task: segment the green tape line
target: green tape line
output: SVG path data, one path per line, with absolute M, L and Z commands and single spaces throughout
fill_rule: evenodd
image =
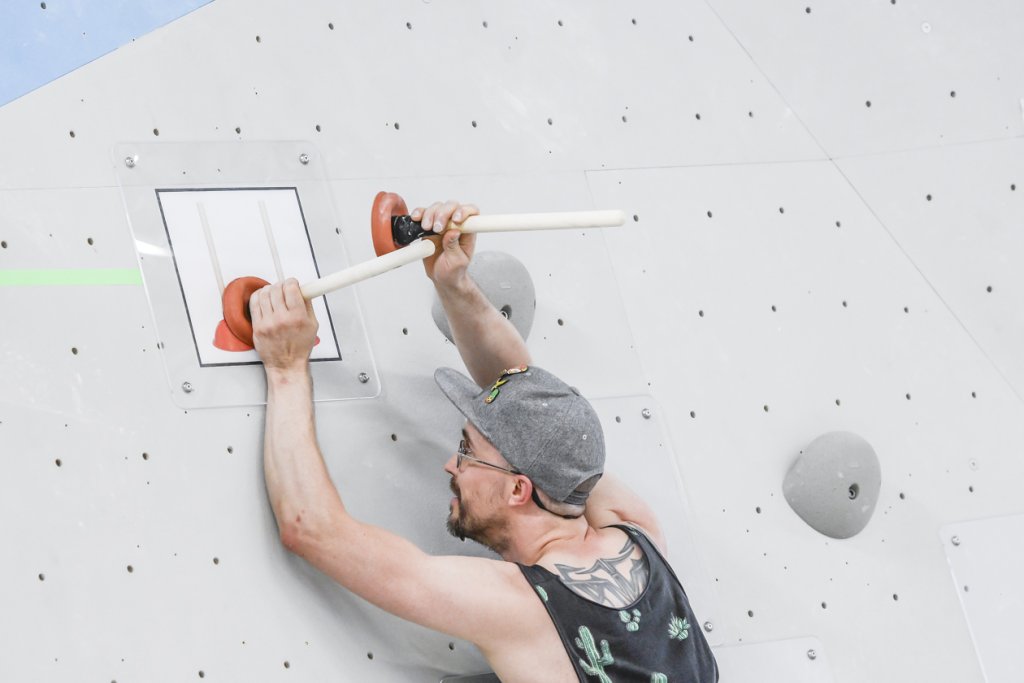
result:
M 0 286 L 22 287 L 27 286 L 84 286 L 107 285 L 143 285 L 141 273 L 138 269 L 95 269 L 51 270 L 0 270 Z

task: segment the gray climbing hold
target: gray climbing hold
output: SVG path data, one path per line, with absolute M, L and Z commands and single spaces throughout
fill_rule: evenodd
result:
M 504 252 L 489 251 L 475 254 L 469 268 L 469 273 L 487 299 L 512 322 L 524 340 L 528 338 L 534 319 L 536 304 L 535 289 L 529 273 L 526 268 L 518 259 Z M 435 295 L 432 310 L 432 315 L 436 325 L 449 341 L 453 341 L 450 327 L 439 298 Z
M 787 473 L 783 485 L 785 498 L 794 511 L 810 526 L 821 533 L 832 538 L 843 539 L 856 535 L 866 527 L 875 509 L 879 495 L 881 480 L 880 463 L 874 450 L 868 442 L 856 434 L 848 432 L 830 432 L 818 437 L 809 444 Z

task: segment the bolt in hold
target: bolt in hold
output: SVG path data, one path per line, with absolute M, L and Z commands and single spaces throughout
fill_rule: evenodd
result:
M 137 155 L 133 155 L 135 156 L 130 156 L 125 158 L 124 162 L 127 168 L 135 168 L 138 159 Z
M 195 390 L 194 389 L 191 383 L 187 381 L 185 381 L 182 385 L 182 390 L 186 393 L 191 393 Z
M 369 382 L 369 377 L 367 373 L 363 372 L 358 375 L 358 379 L 360 382 L 365 384 Z
M 310 158 L 308 154 L 304 153 L 300 154 L 299 159 L 300 163 L 304 165 L 308 165 L 310 161 Z
M 704 623 L 703 627 L 705 631 L 709 633 L 713 631 L 714 627 L 712 622 L 709 621 Z
M 807 651 L 807 655 L 808 659 L 813 660 L 811 661 L 816 660 L 817 656 L 816 650 L 812 649 Z
M 651 409 L 645 408 L 642 411 L 642 415 L 644 419 L 650 419 L 652 415 Z
M 951 539 L 951 543 L 955 546 L 959 546 L 961 545 L 961 541 L 959 537 L 954 535 Z

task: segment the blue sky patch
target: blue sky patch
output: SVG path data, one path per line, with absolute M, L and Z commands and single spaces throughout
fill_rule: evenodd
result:
M 0 0 L 0 106 L 4 105 L 206 4 L 213 0 L 45 0 Z

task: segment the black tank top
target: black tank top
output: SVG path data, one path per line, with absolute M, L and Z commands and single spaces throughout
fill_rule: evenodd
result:
M 640 546 L 649 566 L 648 584 L 638 600 L 623 608 L 610 608 L 583 598 L 564 585 L 555 574 L 538 565 L 519 567 L 540 598 L 553 621 L 580 681 L 587 683 L 715 683 L 718 679 L 717 664 L 681 585 L 674 572 L 645 534 L 630 526 L 614 525 L 631 536 Z

